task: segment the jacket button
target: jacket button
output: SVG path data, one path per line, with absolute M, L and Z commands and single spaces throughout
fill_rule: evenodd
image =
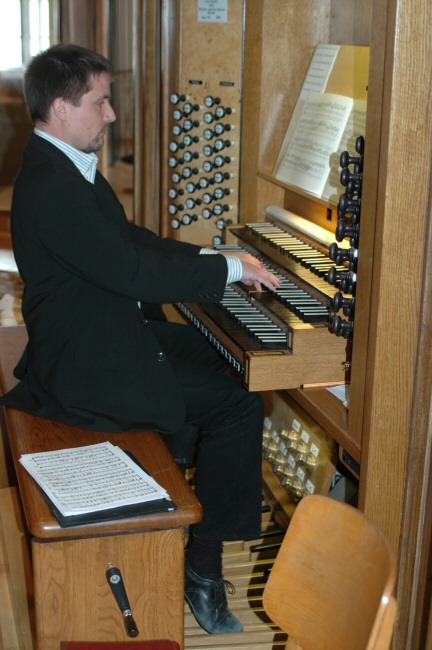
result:
M 148 320 L 143 318 L 141 321 L 141 325 L 143 326 L 147 326 L 149 323 L 149 321 Z
M 163 362 L 166 358 L 165 354 L 163 352 L 159 352 L 157 355 L 157 359 L 159 362 Z

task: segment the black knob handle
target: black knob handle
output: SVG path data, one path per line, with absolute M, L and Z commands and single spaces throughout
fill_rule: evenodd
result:
M 220 216 L 221 215 L 225 212 L 228 212 L 230 208 L 229 205 L 225 204 L 216 203 L 214 206 L 213 211 L 216 216 Z
M 332 285 L 336 285 L 338 283 L 343 283 L 343 286 L 347 288 L 355 284 L 356 280 L 356 274 L 351 271 L 346 270 L 344 271 L 338 271 L 336 267 L 331 267 L 328 272 L 327 279 L 328 283 Z M 351 291 L 347 291 L 344 287 L 343 291 L 346 293 L 352 293 Z
M 182 196 L 184 193 L 184 189 L 170 188 L 168 192 L 168 195 L 170 199 L 174 199 L 179 196 Z
M 350 165 L 354 165 L 356 171 L 361 171 L 363 161 L 361 156 L 351 156 L 348 151 L 343 151 L 340 156 L 340 165 L 342 168 L 346 168 Z
M 226 115 L 230 115 L 232 113 L 232 109 L 229 107 L 218 106 L 215 110 L 215 115 L 217 119 L 221 119 L 222 118 Z
M 194 143 L 198 143 L 200 140 L 199 136 L 191 136 L 190 134 L 186 134 L 183 138 L 183 145 L 188 147 L 192 145 Z
M 218 97 L 210 96 L 206 96 L 204 99 L 204 105 L 209 108 L 220 103 L 220 98 Z
M 353 220 L 349 220 L 340 218 L 337 225 L 336 230 L 336 240 L 339 242 L 343 241 L 346 237 L 350 237 L 351 245 L 358 249 L 359 223 L 354 223 Z
M 176 218 L 171 221 L 171 227 L 175 230 L 179 229 L 181 225 L 181 221 L 178 219 Z
M 117 567 L 110 563 L 106 572 L 107 580 L 119 607 L 123 615 L 128 635 L 131 637 L 137 637 L 139 633 L 138 629 L 132 615 L 125 587 L 121 573 Z
M 352 214 L 359 215 L 361 208 L 361 199 L 353 199 L 349 198 L 347 194 L 345 193 L 340 196 L 337 208 L 338 214 L 341 217 L 347 214 Z
M 225 148 L 227 148 L 231 146 L 231 141 L 229 140 L 224 140 L 220 138 L 218 138 L 217 140 L 216 138 L 214 145 L 215 151 L 221 151 Z
M 195 160 L 199 158 L 200 154 L 197 151 L 193 152 L 189 151 L 185 151 L 183 157 L 183 161 L 187 163 L 189 163 L 193 161 L 195 158 Z
M 189 115 L 194 111 L 198 111 L 200 108 L 198 104 L 193 104 L 189 102 L 186 102 L 183 106 L 183 110 L 185 115 Z
M 224 180 L 228 180 L 230 177 L 230 176 L 229 172 L 223 172 L 217 171 L 214 176 L 213 178 L 214 182 L 218 183 L 219 184 L 223 182 Z
M 187 213 L 183 215 L 181 220 L 183 225 L 190 225 L 192 222 L 197 220 L 198 219 L 197 215 L 191 215 Z
M 358 253 L 357 249 L 350 248 L 350 249 L 343 248 L 339 248 L 335 242 L 330 245 L 329 250 L 329 257 L 335 262 L 339 265 L 346 261 L 353 263 L 356 261 Z
M 349 168 L 345 168 L 341 170 L 340 179 L 341 183 L 345 188 L 349 183 L 351 181 L 356 182 L 360 184 L 361 184 L 363 178 L 363 174 L 361 173 L 354 173 L 349 170 Z
M 346 187 L 346 192 L 350 197 L 357 196 L 360 198 L 362 194 L 362 182 L 350 179 L 347 184 Z
M 226 124 L 219 122 L 215 125 L 214 130 L 215 134 L 219 136 L 223 134 L 226 131 L 230 131 L 232 127 L 230 124 Z
M 353 316 L 355 309 L 355 298 L 350 298 L 343 296 L 342 292 L 338 292 L 333 296 L 332 306 L 334 311 L 338 312 L 341 308 L 346 316 Z
M 230 157 L 226 156 L 219 155 L 215 157 L 214 162 L 215 167 L 218 168 L 222 167 L 225 163 L 226 164 L 230 163 L 232 159 Z
M 338 336 L 342 336 L 344 338 L 348 339 L 352 338 L 353 334 L 354 326 L 353 322 L 343 319 L 339 316 L 336 316 L 333 320 L 331 328 L 334 333 Z
M 215 181 L 213 180 L 215 179 L 210 179 L 206 177 L 201 177 L 198 182 L 200 189 L 205 189 L 209 187 L 209 185 L 213 185 Z
M 173 93 L 170 98 L 172 104 L 176 105 L 177 104 L 181 102 L 186 100 L 186 96 L 184 94 L 174 93 Z
M 362 155 L 363 156 L 365 148 L 365 141 L 364 136 L 359 136 L 356 138 L 356 142 L 355 146 L 356 152 Z

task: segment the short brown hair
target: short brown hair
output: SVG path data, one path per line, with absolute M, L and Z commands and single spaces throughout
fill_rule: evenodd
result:
M 24 77 L 24 90 L 27 107 L 33 122 L 41 121 L 46 123 L 49 118 L 49 111 L 55 98 L 62 97 L 74 105 L 79 105 L 81 99 L 91 88 L 91 77 L 98 76 L 102 73 L 112 74 L 112 65 L 104 56 L 80 46 L 71 44 L 59 44 L 51 47 L 35 56 L 29 64 Z

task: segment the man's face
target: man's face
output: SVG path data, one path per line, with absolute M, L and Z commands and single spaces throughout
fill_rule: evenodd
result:
M 67 102 L 67 119 L 66 124 L 68 139 L 68 144 L 86 153 L 99 151 L 103 146 L 108 125 L 115 121 L 116 117 L 110 102 L 110 86 L 111 78 L 106 72 L 91 78 L 92 86 L 91 90 L 82 96 L 79 107 Z

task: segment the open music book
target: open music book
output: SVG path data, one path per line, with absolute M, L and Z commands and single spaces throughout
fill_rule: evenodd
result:
M 304 192 L 320 198 L 336 206 L 343 189 L 340 183 L 340 153 L 345 150 L 354 152 L 356 137 L 365 134 L 367 102 L 367 91 L 369 60 L 369 47 L 326 44 L 319 44 L 315 50 L 275 165 L 273 173 L 278 180 Z
M 131 455 L 108 442 L 87 446 L 21 455 L 20 462 L 39 485 L 61 526 L 68 526 L 91 523 L 177 509 L 166 490 L 157 483 Z
M 366 101 L 333 94 L 326 94 L 311 92 L 303 107 L 303 110 L 278 169 L 276 176 L 280 180 L 326 199 L 336 201 L 342 190 L 340 186 L 340 155 L 343 150 L 354 150 L 355 140 L 358 135 L 365 133 L 366 111 Z

